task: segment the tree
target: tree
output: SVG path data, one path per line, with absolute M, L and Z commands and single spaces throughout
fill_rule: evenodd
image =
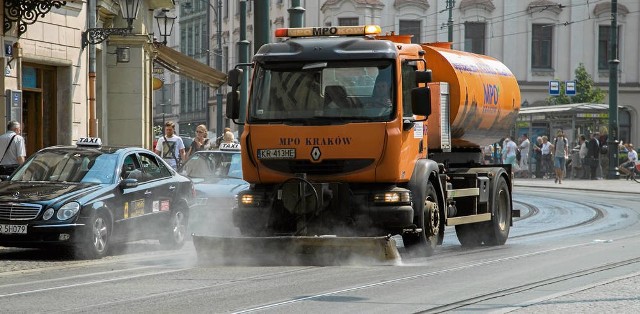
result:
M 560 95 L 550 97 L 546 100 L 551 103 L 559 104 L 580 103 L 603 103 L 606 95 L 604 91 L 599 88 L 594 86 L 594 82 L 592 77 L 586 70 L 583 63 L 580 63 L 578 67 L 575 71 L 576 89 L 576 95 L 571 97 L 567 96 L 565 92 L 566 89 L 565 82 L 561 82 L 560 91 Z

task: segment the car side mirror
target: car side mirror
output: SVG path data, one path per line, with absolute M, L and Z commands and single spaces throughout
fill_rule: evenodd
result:
M 10 177 L 9 175 L 0 175 L 0 181 L 7 181 Z
M 121 189 L 125 189 L 134 188 L 138 186 L 139 184 L 137 179 L 128 178 L 122 180 L 119 185 Z

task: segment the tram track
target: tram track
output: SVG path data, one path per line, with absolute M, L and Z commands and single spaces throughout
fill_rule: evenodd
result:
M 512 236 L 509 238 L 522 238 L 542 234 L 575 228 L 590 224 L 602 219 L 605 217 L 605 211 L 598 207 L 584 203 L 574 203 L 579 204 L 592 210 L 595 212 L 595 215 L 589 219 L 567 226 L 557 227 L 535 232 Z M 538 207 L 534 205 L 527 203 L 518 201 L 516 202 L 526 207 L 530 210 L 525 216 L 520 218 L 518 221 L 522 221 L 523 220 L 537 215 L 540 211 Z
M 517 294 L 531 290 L 543 287 L 589 275 L 622 267 L 640 263 L 640 257 L 614 262 L 599 266 L 573 272 L 533 282 L 488 293 L 457 301 L 416 312 L 421 314 L 442 313 L 456 310 L 490 300 Z

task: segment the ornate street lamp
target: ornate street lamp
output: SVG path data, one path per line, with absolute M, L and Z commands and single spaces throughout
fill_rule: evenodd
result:
M 106 40 L 110 35 L 114 34 L 122 36 L 130 34 L 133 29 L 133 22 L 137 16 L 140 4 L 140 0 L 117 0 L 121 8 L 122 16 L 127 22 L 127 28 L 90 28 L 85 32 L 82 33 L 82 49 L 88 44 L 97 44 Z
M 163 38 L 163 42 L 162 40 L 163 45 L 167 45 L 167 37 L 171 36 L 172 31 L 176 17 L 169 16 L 166 14 L 170 11 L 167 9 L 162 9 L 160 13 L 154 17 L 157 21 L 159 33 Z

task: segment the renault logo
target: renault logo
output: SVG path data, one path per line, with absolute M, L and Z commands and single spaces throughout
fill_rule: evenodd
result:
M 313 161 L 317 161 L 319 160 L 321 156 L 321 152 L 318 146 L 316 146 L 312 148 L 311 153 L 311 157 Z

